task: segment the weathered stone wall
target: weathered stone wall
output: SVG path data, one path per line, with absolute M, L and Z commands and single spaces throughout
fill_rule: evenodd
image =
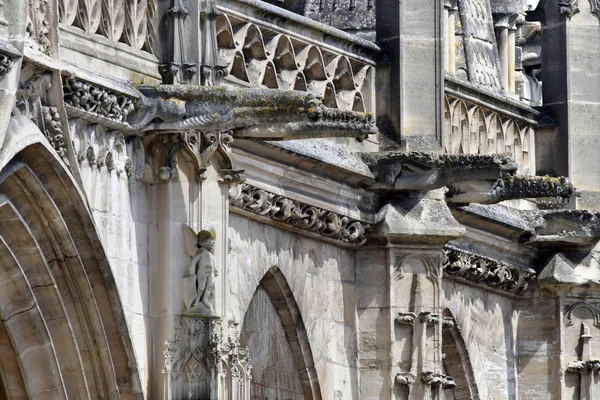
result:
M 152 187 L 134 179 L 129 179 L 126 173 L 117 174 L 116 170 L 108 171 L 106 166 L 99 167 L 94 162 L 91 166 L 87 159 L 80 164 L 81 176 L 92 214 L 109 261 L 121 300 L 125 317 L 133 345 L 143 389 L 147 392 L 147 379 L 150 379 L 150 340 L 149 281 L 149 264 L 151 244 L 156 242 L 156 228 L 153 210 L 153 191 Z
M 322 393 L 323 399 L 359 398 L 358 387 L 356 320 L 356 294 L 355 251 L 317 241 L 251 220 L 234 214 L 230 214 L 229 236 L 231 251 L 228 257 L 229 272 L 229 308 L 234 319 L 241 323 L 249 303 L 261 279 L 272 267 L 277 266 L 285 276 L 300 310 L 308 336 Z
M 513 299 L 478 288 L 449 280 L 444 280 L 442 306 L 450 311 L 463 338 L 469 355 L 481 399 L 506 399 L 517 398 L 517 359 L 515 354 L 516 338 L 516 324 L 518 315 L 513 307 Z

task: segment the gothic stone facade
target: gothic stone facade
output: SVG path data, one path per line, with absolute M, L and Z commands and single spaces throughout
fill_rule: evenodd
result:
M 317 399 L 596 399 L 600 394 L 600 269 L 597 244 L 600 239 L 600 144 L 600 2 L 596 0 L 541 0 L 534 9 L 517 0 L 0 0 L 0 399 Z

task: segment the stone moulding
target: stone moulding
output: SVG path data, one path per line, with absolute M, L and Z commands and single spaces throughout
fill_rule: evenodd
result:
M 234 187 L 230 192 L 230 204 L 234 210 L 239 210 L 263 217 L 275 223 L 281 224 L 290 228 L 295 228 L 308 233 L 337 241 L 345 244 L 356 245 L 362 245 L 367 241 L 366 234 L 372 229 L 371 225 L 334 212 L 326 210 L 269 192 L 248 184 L 243 184 Z
M 137 99 L 128 95 L 116 92 L 92 83 L 70 76 L 64 76 L 63 87 L 65 104 L 77 110 L 83 111 L 88 114 L 105 118 L 120 123 L 126 123 L 127 117 L 135 108 Z
M 536 277 L 536 271 L 530 268 L 521 268 L 503 261 L 472 253 L 447 244 L 444 249 L 445 258 L 442 263 L 444 274 L 449 277 L 459 278 L 466 281 L 494 288 L 504 292 L 520 295 L 525 292 Z

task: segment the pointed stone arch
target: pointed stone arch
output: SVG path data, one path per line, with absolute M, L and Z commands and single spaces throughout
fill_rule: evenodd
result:
M 479 400 L 480 398 L 471 363 L 467 348 L 458 326 L 450 310 L 446 309 L 443 313 L 444 321 L 442 333 L 442 351 L 444 355 L 443 364 L 445 374 L 450 376 L 454 379 L 456 386 L 452 391 L 452 397 L 445 396 L 454 400 Z
M 304 400 L 321 400 L 321 392 L 311 348 L 300 310 L 295 300 L 291 289 L 284 275 L 278 267 L 272 267 L 262 278 L 252 300 L 262 293 L 266 293 L 280 320 L 290 349 L 301 387 Z M 253 364 L 253 376 L 256 371 L 252 355 L 257 349 L 252 349 L 252 344 L 247 342 L 242 344 L 249 346 L 250 359 Z M 241 338 L 243 342 L 249 326 L 245 317 Z M 267 333 L 262 332 L 262 336 Z
M 86 204 L 72 177 L 50 148 L 40 142 L 24 145 L 22 149 L 7 145 L 10 160 L 0 170 L 0 355 L 1 399 L 74 398 L 109 398 L 134 399 L 142 394 L 132 347 L 115 282 Z M 20 134 L 27 139 L 27 125 Z

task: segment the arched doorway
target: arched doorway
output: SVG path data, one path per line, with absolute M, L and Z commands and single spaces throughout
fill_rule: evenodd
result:
M 140 397 L 141 390 L 132 349 L 116 287 L 112 278 L 112 274 L 82 195 L 65 168 L 51 150 L 40 142 L 20 150 L 0 172 L 0 381 L 0 399 L 73 398 L 109 398 L 132 399 Z
M 301 315 L 290 288 L 280 270 L 274 266 L 263 278 L 257 288 L 245 314 L 240 339 L 242 345 L 248 347 L 252 369 L 252 400 L 321 400 L 321 395 L 308 339 Z

